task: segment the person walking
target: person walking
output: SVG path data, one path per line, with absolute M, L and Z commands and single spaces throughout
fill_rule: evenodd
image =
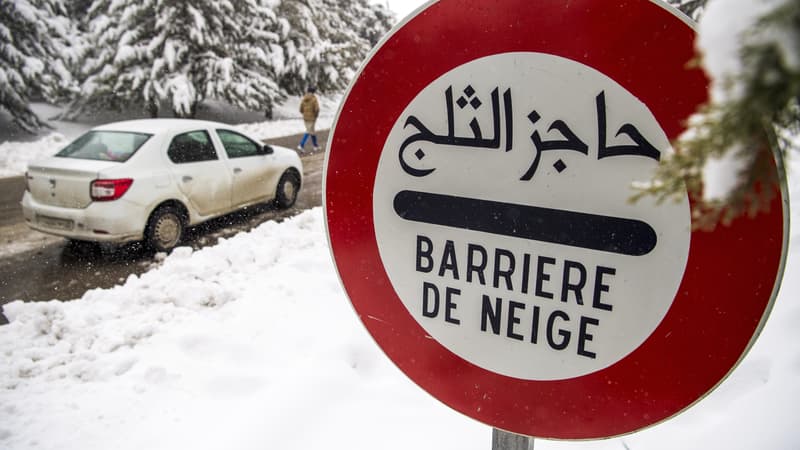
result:
M 315 125 L 319 112 L 319 103 L 315 94 L 316 90 L 315 87 L 309 87 L 306 93 L 301 100 L 299 110 L 302 115 L 306 128 L 306 132 L 303 136 L 298 148 L 299 151 L 304 151 L 304 147 L 309 137 L 311 138 L 314 151 L 318 151 L 320 149 L 318 145 L 317 138 L 315 131 Z

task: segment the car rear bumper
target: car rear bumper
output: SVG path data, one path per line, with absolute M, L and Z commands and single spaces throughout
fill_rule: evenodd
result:
M 38 231 L 77 240 L 120 243 L 142 239 L 145 224 L 141 217 L 146 217 L 146 212 L 138 205 L 121 199 L 113 202 L 96 202 L 83 209 L 68 208 L 46 205 L 38 202 L 26 191 L 21 202 L 24 218 L 29 227 Z

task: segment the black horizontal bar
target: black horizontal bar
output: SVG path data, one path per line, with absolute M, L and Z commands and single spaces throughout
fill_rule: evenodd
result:
M 651 226 L 639 220 L 486 200 L 405 190 L 398 193 L 394 199 L 394 210 L 402 218 L 407 220 L 507 236 L 634 256 L 646 255 L 656 247 L 657 235 Z

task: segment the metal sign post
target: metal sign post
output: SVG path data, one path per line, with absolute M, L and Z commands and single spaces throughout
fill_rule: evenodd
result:
M 532 437 L 520 435 L 493 428 L 492 437 L 492 450 L 534 450 L 534 438 Z

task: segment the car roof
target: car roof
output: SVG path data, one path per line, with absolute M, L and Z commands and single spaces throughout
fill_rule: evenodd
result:
M 150 119 L 143 119 L 131 120 L 109 123 L 92 128 L 95 130 L 120 131 L 141 132 L 151 134 L 159 134 L 167 132 L 176 132 L 194 130 L 200 128 L 232 128 L 232 126 L 224 123 L 211 121 L 189 119 L 171 118 L 154 118 Z

